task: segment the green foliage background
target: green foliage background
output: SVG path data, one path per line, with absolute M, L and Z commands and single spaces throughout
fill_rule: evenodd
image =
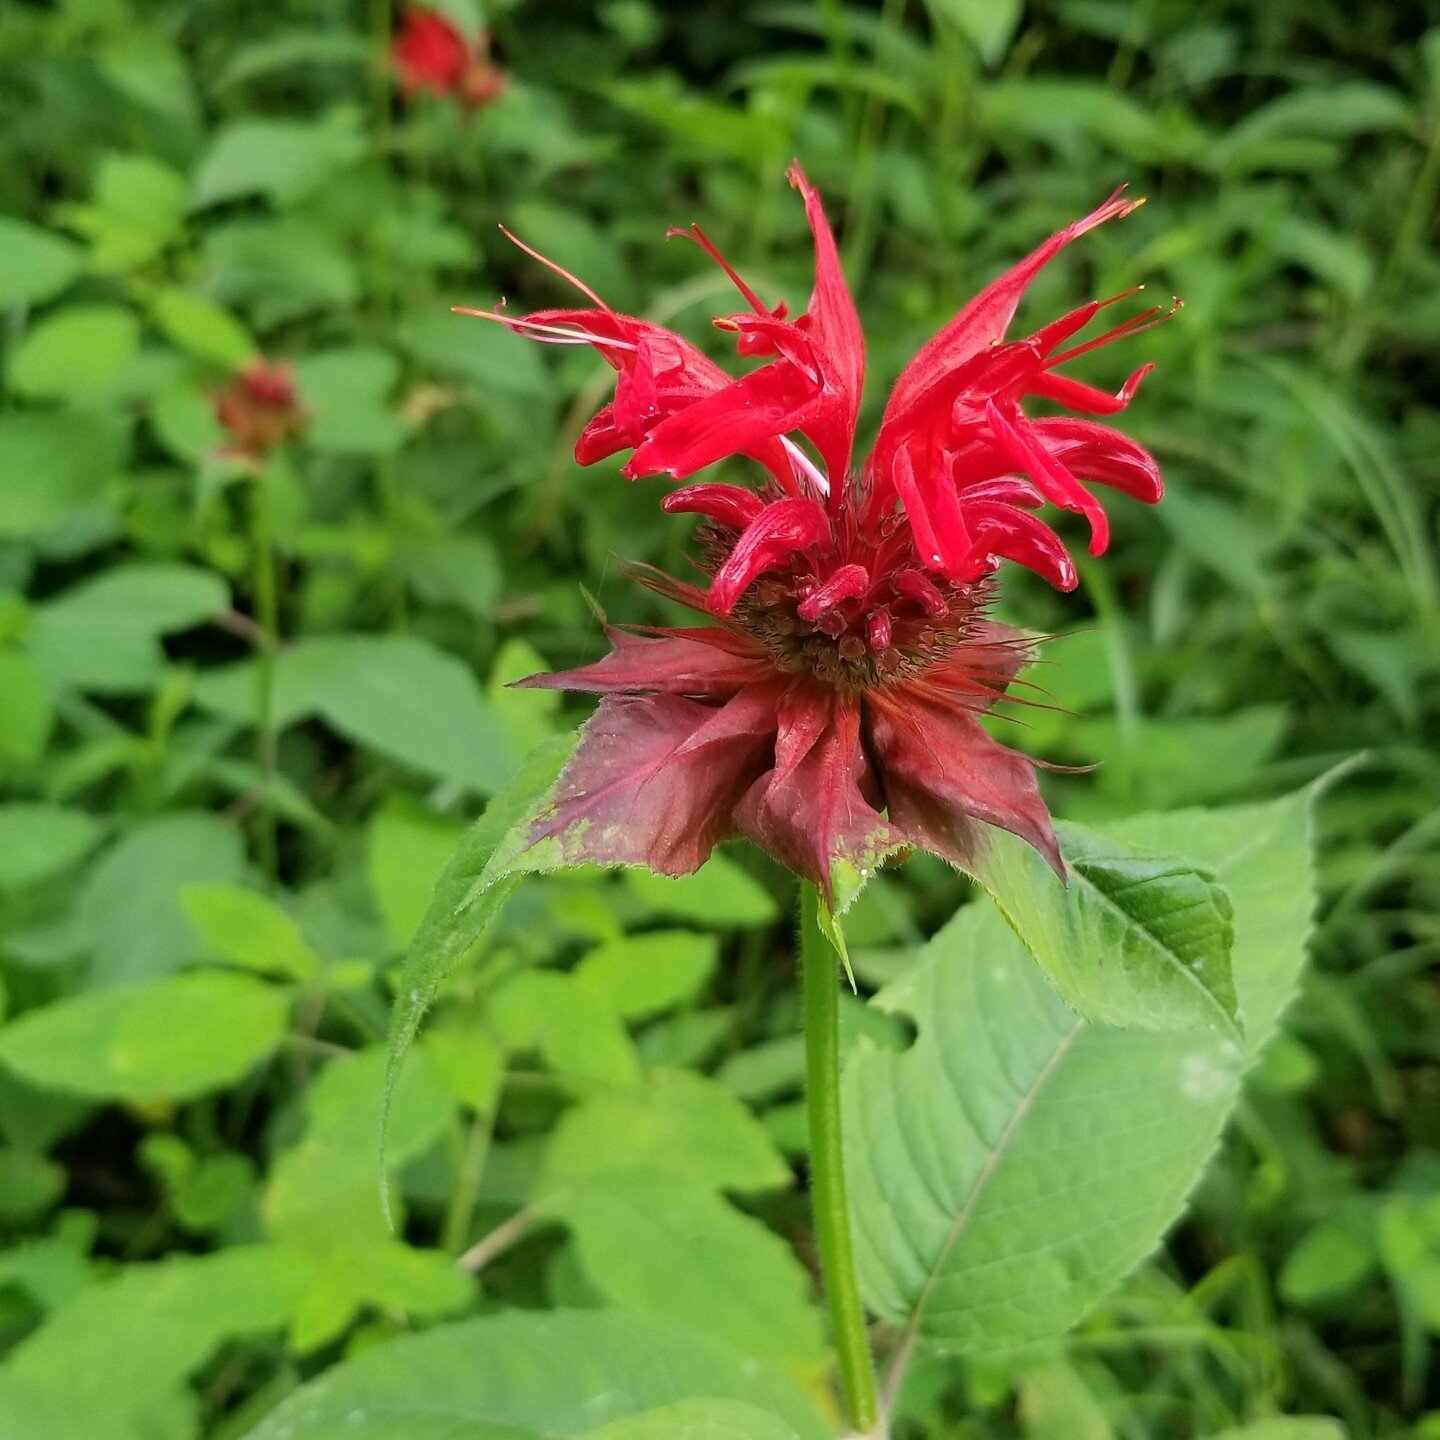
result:
M 532 879 L 446 990 L 397 1092 L 387 1166 L 400 1232 L 386 1230 L 376 1194 L 376 1124 L 391 976 L 464 825 L 570 717 L 553 696 L 505 691 L 507 679 L 599 653 L 583 585 L 616 620 L 657 620 L 655 602 L 616 578 L 613 554 L 683 569 L 684 527 L 659 515 L 657 488 L 575 468 L 569 450 L 609 374 L 588 352 L 544 353 L 449 306 L 557 302 L 556 282 L 498 236 L 501 221 L 624 306 L 702 337 L 731 303 L 722 277 L 663 231 L 698 218 L 764 293 L 803 302 L 809 282 L 803 215 L 781 177 L 796 154 L 825 193 L 871 342 L 866 426 L 913 348 L 1000 267 L 1126 181 L 1151 203 L 1068 252 L 1034 286 L 1037 317 L 1141 281 L 1187 302 L 1176 320 L 1088 372 L 1108 384 L 1143 357 L 1158 365 L 1123 425 L 1162 459 L 1171 493 L 1156 512 L 1117 504 L 1115 550 L 1066 598 L 1017 574 L 1002 599 L 1011 618 L 1057 635 L 1040 678 L 1066 708 L 1004 722 L 1031 753 L 1100 771 L 1052 778 L 1056 810 L 1074 821 L 1278 796 L 1362 750 L 1366 757 L 1321 807 L 1321 897 L 1311 971 L 1178 1232 L 1066 1342 L 1024 1355 L 920 1364 L 901 1403 L 901 1436 L 1207 1437 L 1287 1411 L 1334 1415 L 1353 1436 L 1440 1432 L 1426 1397 L 1440 1308 L 1440 927 L 1440 622 L 1437 618 L 1440 30 L 1421 4 L 960 0 L 506 3 L 451 12 L 475 37 L 488 24 L 509 88 L 475 116 L 436 99 L 400 105 L 383 59 L 394 19 L 387 1 L 83 0 L 15 4 L 0 9 L 0 1348 L 3 1440 L 222 1440 L 247 1433 L 307 1376 L 439 1318 L 606 1301 L 699 1325 L 814 1378 L 824 1343 L 804 1270 L 809 1218 L 791 1172 L 804 1147 L 788 881 L 741 850 L 690 882 L 584 875 Z M 222 457 L 210 397 L 258 352 L 293 364 L 310 429 L 259 485 Z M 849 926 L 863 988 L 895 977 L 966 893 L 943 866 L 919 860 L 871 886 Z M 752 1421 L 775 1397 L 742 1388 L 626 1435 L 782 1436 Z M 580 1356 L 668 1344 L 652 1317 L 593 1334 L 582 1316 L 556 1353 Z M 851 1029 L 893 1046 L 892 1015 L 853 1003 Z M 619 1145 L 633 1167 L 565 1200 Z M 631 1253 L 675 1257 L 664 1293 Z M 474 1334 L 532 1344 L 514 1316 Z M 263 633 L 273 551 L 278 646 Z M 541 1178 L 557 1198 L 512 1225 Z

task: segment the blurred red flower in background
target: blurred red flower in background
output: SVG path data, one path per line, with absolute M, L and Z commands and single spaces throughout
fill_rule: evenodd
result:
M 1029 419 L 1022 403 L 1033 395 L 1095 417 L 1124 409 L 1150 367 L 1139 368 L 1114 395 L 1055 372 L 1069 360 L 1167 317 L 1155 306 L 1086 342 L 1067 345 L 1114 298 L 1087 304 L 1023 339 L 1006 339 L 1019 299 L 1040 269 L 1074 239 L 1141 204 L 1116 196 L 1046 242 L 984 290 L 924 346 L 895 383 L 868 461 L 851 469 L 865 363 L 863 334 L 818 195 L 795 166 L 816 250 L 815 288 L 802 316 L 765 306 L 696 226 L 686 233 L 725 269 L 750 308 L 714 322 L 737 337 L 739 353 L 768 359 L 736 380 L 675 333 L 617 311 L 552 263 L 592 304 L 519 316 L 477 311 L 539 341 L 593 345 L 617 373 L 614 398 L 586 426 L 575 449 L 581 465 L 631 448 L 624 475 L 684 478 L 725 457 L 748 456 L 766 472 L 758 489 L 709 481 L 672 490 L 662 507 L 706 517 L 698 537 L 706 588 L 636 567 L 641 583 L 708 616 L 703 627 L 609 631 L 613 652 L 595 664 L 523 683 L 604 695 L 533 838 L 558 837 L 568 860 L 644 864 L 668 874 L 695 870 L 718 841 L 744 834 L 793 870 L 831 891 L 841 865 L 860 872 L 914 844 L 973 868 L 994 825 L 1020 835 L 1064 871 L 1031 760 L 991 739 L 977 719 L 1005 694 L 1034 648 L 1025 635 L 985 618 L 995 569 L 1012 559 L 1064 590 L 1077 584 L 1074 563 L 1057 533 L 1034 513 L 1047 502 L 1087 518 L 1093 555 L 1109 543 L 1105 511 L 1086 483 L 1102 483 L 1150 504 L 1162 498 L 1160 471 L 1144 448 L 1095 419 Z
M 299 436 L 303 432 L 307 416 L 299 401 L 291 368 L 285 364 L 272 364 L 263 358 L 257 358 L 236 374 L 230 384 L 215 395 L 214 404 L 215 417 L 231 439 L 226 452 L 258 462 L 262 461 L 275 449 Z
M 407 99 L 424 92 L 456 98 L 469 109 L 478 109 L 496 98 L 508 82 L 504 72 L 492 64 L 484 50 L 472 48 L 466 38 L 448 18 L 437 12 L 421 8 L 407 8 L 391 49 L 391 61 L 399 77 L 401 90 Z

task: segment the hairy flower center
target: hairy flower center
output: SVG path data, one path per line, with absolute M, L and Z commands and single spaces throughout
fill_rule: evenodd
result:
M 837 535 L 828 543 L 795 552 L 784 563 L 760 576 L 744 593 L 730 616 L 731 622 L 757 640 L 785 673 L 809 674 L 829 689 L 862 690 L 902 682 L 938 663 L 967 641 L 992 598 L 993 586 L 987 577 L 962 587 L 925 571 L 916 563 L 908 533 L 898 524 L 881 526 L 873 542 L 854 535 Z M 736 544 L 737 532 L 721 525 L 707 525 L 700 535 L 706 569 L 717 570 Z

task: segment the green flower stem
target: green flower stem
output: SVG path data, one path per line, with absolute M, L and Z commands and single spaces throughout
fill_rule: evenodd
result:
M 810 1178 L 821 1270 L 840 1367 L 842 1388 L 849 1421 L 855 1430 L 868 1435 L 877 1425 L 876 1380 L 855 1269 L 842 1151 L 839 1051 L 839 957 L 820 925 L 820 906 L 825 903 L 815 886 L 806 883 L 802 885 L 800 935 L 810 1152 Z

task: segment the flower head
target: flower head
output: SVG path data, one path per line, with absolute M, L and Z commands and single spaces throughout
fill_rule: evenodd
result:
M 290 366 L 257 358 L 236 374 L 232 382 L 215 396 L 214 407 L 217 420 L 230 437 L 229 453 L 256 462 L 263 461 L 271 452 L 299 436 L 303 431 L 307 417 L 299 401 Z
M 413 6 L 404 12 L 400 29 L 391 47 L 391 62 L 399 77 L 402 94 L 408 99 L 422 93 L 458 98 L 467 109 L 479 109 L 497 97 L 506 87 L 506 74 L 492 63 L 483 50 L 475 50 L 455 25 L 441 13 Z
M 590 304 L 517 316 L 477 311 L 539 341 L 593 345 L 616 372 L 615 395 L 582 432 L 575 453 L 581 465 L 629 449 L 624 474 L 686 480 L 717 460 L 744 455 L 756 463 L 757 485 L 701 481 L 670 490 L 663 509 L 705 517 L 697 539 L 705 586 L 635 567 L 639 582 L 705 615 L 707 624 L 681 629 L 609 630 L 612 652 L 592 665 L 523 683 L 599 693 L 603 698 L 533 838 L 558 837 L 569 860 L 644 864 L 673 875 L 697 869 L 718 841 L 744 834 L 798 873 L 831 891 L 844 866 L 863 873 L 888 855 L 916 845 L 973 868 L 993 826 L 1018 834 L 1064 871 L 1030 760 L 992 739 L 979 722 L 1033 655 L 1029 638 L 986 617 L 995 571 L 1007 559 L 1033 570 L 1062 590 L 1075 587 L 1076 569 L 1058 533 L 1035 513 L 1047 503 L 1085 516 L 1094 555 L 1109 542 L 1104 508 L 1088 486 L 1100 483 L 1152 504 L 1162 496 L 1159 469 L 1144 448 L 1093 418 L 1029 418 L 1024 405 L 1034 396 L 1094 418 L 1124 409 L 1149 367 L 1109 395 L 1058 371 L 1081 354 L 1164 319 L 1156 306 L 1083 343 L 1075 338 L 1101 310 L 1135 292 L 1083 306 L 1022 340 L 1007 337 L 1023 291 L 1051 257 L 1092 228 L 1137 208 L 1117 194 L 993 282 L 925 345 L 895 383 L 869 458 L 851 467 L 865 364 L 863 335 L 819 197 L 797 166 L 789 174 L 803 198 L 816 252 L 815 288 L 802 315 L 764 305 L 696 225 L 686 232 L 728 274 L 748 307 L 714 322 L 763 363 L 736 380 L 670 330 L 614 311 L 589 288 L 551 264 Z

